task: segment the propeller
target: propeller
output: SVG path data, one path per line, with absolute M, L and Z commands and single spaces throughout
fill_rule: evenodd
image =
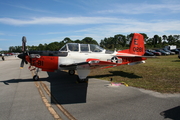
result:
M 23 68 L 24 67 L 24 63 L 28 64 L 26 63 L 28 63 L 26 60 L 26 55 L 28 55 L 26 49 L 26 37 L 24 35 L 22 38 L 22 51 L 23 53 L 18 55 L 19 58 L 22 59 L 22 60 L 20 64 L 20 68 Z

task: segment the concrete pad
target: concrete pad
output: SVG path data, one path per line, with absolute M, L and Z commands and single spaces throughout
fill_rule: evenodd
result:
M 69 76 L 68 73 L 61 71 L 51 73 L 39 71 L 40 80 L 44 82 L 58 102 L 74 117 L 79 120 L 103 120 L 120 119 L 125 120 L 129 119 L 138 120 L 165 120 L 163 119 L 169 120 L 173 119 L 178 120 L 180 119 L 180 94 L 163 94 L 147 90 L 131 87 L 127 87 L 123 85 L 120 85 L 116 87 L 109 86 L 111 82 L 93 78 L 89 79 L 88 83 L 77 84 L 76 82 L 77 76 Z M 26 64 L 24 69 L 19 69 L 19 67 L 21 60 L 12 56 L 7 57 L 5 61 L 0 61 L 0 119 L 5 120 L 34 119 L 32 120 L 47 119 L 49 120 L 54 119 L 45 106 L 36 87 L 32 78 L 31 72 L 26 68 L 28 67 Z M 50 97 L 49 101 L 54 108 L 57 103 L 54 103 Z M 55 108 L 57 113 L 61 115 L 62 114 L 59 109 Z
M 19 69 L 20 64 L 21 60 L 13 56 L 9 56 L 5 58 L 5 61 L 0 61 L 0 120 L 28 120 L 26 119 L 33 120 L 37 120 L 44 119 L 52 120 L 54 119 L 47 109 L 44 105 L 39 94 L 37 89 L 34 84 L 34 81 L 32 81 L 32 77 L 30 72 L 26 69 Z

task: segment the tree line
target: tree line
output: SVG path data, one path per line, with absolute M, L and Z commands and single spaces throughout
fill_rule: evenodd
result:
M 64 38 L 62 41 L 58 42 L 52 42 L 48 44 L 44 43 L 46 44 L 41 44 L 41 43 L 37 46 L 31 45 L 33 46 L 29 46 L 27 45 L 28 52 L 29 51 L 57 51 L 63 46 L 67 43 L 76 43 L 89 44 L 87 43 L 92 44 L 96 44 L 98 45 L 97 41 L 90 37 L 85 37 L 84 39 L 80 40 L 74 40 L 74 41 L 72 40 L 68 37 Z M 22 50 L 22 46 L 10 46 L 9 48 L 9 52 L 21 52 Z
M 41 43 L 37 46 L 31 45 L 33 46 L 27 46 L 27 49 L 30 51 L 48 51 L 46 50 L 53 51 L 57 51 L 63 46 L 67 43 L 74 43 L 91 44 L 96 44 L 101 46 L 102 47 L 106 49 L 112 50 L 116 48 L 117 49 L 125 49 L 129 47 L 129 44 L 133 35 L 133 33 L 131 33 L 126 36 L 121 34 L 114 35 L 114 37 L 110 37 L 102 39 L 99 44 L 98 43 L 97 41 L 90 37 L 85 37 L 84 39 L 80 40 L 72 40 L 68 37 L 64 38 L 62 41 L 58 42 L 54 42 L 47 44 L 41 44 Z M 153 38 L 149 38 L 146 33 L 139 33 L 142 34 L 144 36 L 145 44 L 146 49 L 153 48 L 163 48 L 164 46 L 171 45 L 177 45 L 177 47 L 180 47 L 180 35 L 173 35 L 165 36 L 167 35 L 160 36 L 156 35 L 155 34 Z M 22 50 L 22 46 L 10 46 L 8 52 L 21 52 Z

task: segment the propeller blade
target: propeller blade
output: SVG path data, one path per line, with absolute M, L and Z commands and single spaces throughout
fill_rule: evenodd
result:
M 21 59 L 23 59 L 24 58 L 24 54 L 19 54 L 17 57 Z
M 25 63 L 28 64 L 28 63 L 25 59 Z
M 28 53 L 26 47 L 26 43 L 27 41 L 25 36 L 23 36 L 22 39 L 22 49 L 23 53 L 18 55 L 19 58 L 22 59 L 21 64 L 20 62 L 20 67 L 23 68 L 24 67 L 24 63 L 28 64 L 28 62 L 26 60 L 26 55 L 28 55 Z
M 25 52 L 26 52 L 26 37 L 24 35 L 22 38 L 22 51 Z
M 20 65 L 20 68 L 23 68 L 24 66 L 24 62 L 25 62 L 23 58 Z

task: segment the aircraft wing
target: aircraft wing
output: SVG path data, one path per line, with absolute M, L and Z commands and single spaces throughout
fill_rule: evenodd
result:
M 75 67 L 79 65 L 84 65 L 89 63 L 87 62 L 81 62 L 79 63 L 67 64 L 60 64 L 60 67 Z
M 76 68 L 78 66 L 89 65 L 90 67 L 90 69 L 99 68 L 101 68 L 107 66 L 116 66 L 117 64 L 112 62 L 104 61 L 102 61 L 98 59 L 87 59 L 86 62 L 82 62 L 70 64 L 66 64 L 66 65 L 61 64 L 60 67 L 65 68 L 71 68 L 69 67 L 74 68 Z

